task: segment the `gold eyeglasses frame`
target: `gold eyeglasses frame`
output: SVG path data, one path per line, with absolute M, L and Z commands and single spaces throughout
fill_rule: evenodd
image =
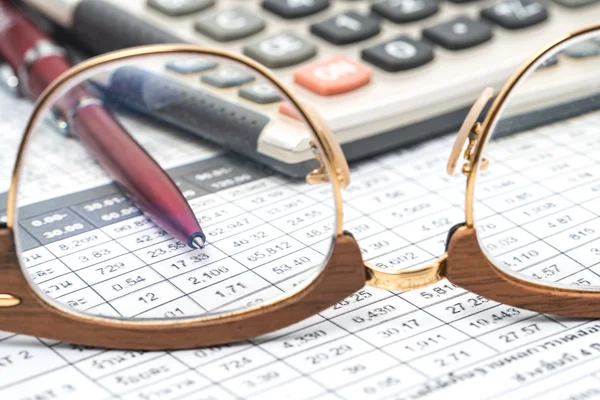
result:
M 456 166 L 465 141 L 469 139 L 462 171 L 466 175 L 465 224 L 450 232 L 445 255 L 426 267 L 416 270 L 389 272 L 363 262 L 356 239 L 343 230 L 342 190 L 350 181 L 348 166 L 340 147 L 314 108 L 300 102 L 268 69 L 245 57 L 224 51 L 188 45 L 163 45 L 145 46 L 111 53 L 91 59 L 72 68 L 61 76 L 41 95 L 29 120 L 19 151 L 8 200 L 8 225 L 0 230 L 0 329 L 86 345 L 125 349 L 180 349 L 228 343 L 271 332 L 307 318 L 339 302 L 367 284 L 385 289 L 406 290 L 427 286 L 445 278 L 466 289 L 488 298 L 507 304 L 536 311 L 580 317 L 600 317 L 600 292 L 566 288 L 551 288 L 507 274 L 495 266 L 485 255 L 479 246 L 473 221 L 474 188 L 478 171 L 486 165 L 482 156 L 486 142 L 511 91 L 533 65 L 549 52 L 568 41 L 591 32 L 600 32 L 600 24 L 564 35 L 535 54 L 510 78 L 496 97 L 483 122 L 465 123 L 449 160 L 449 166 Z M 317 184 L 327 181 L 332 185 L 335 197 L 336 219 L 333 248 L 325 266 L 316 279 L 301 289 L 271 303 L 255 306 L 246 310 L 221 315 L 178 320 L 156 321 L 119 320 L 74 313 L 58 305 L 49 303 L 31 284 L 21 268 L 13 235 L 16 211 L 17 185 L 25 151 L 34 126 L 38 123 L 44 105 L 66 82 L 90 69 L 108 63 L 140 56 L 173 53 L 219 56 L 243 63 L 270 79 L 297 107 L 314 131 L 317 146 L 322 149 L 322 167 L 307 175 L 307 182 Z M 482 102 L 477 102 L 472 114 L 477 114 Z
M 350 180 L 348 166 L 341 149 L 324 122 L 311 106 L 301 103 L 271 71 L 250 59 L 227 51 L 182 44 L 143 46 L 114 52 L 99 56 L 74 66 L 55 80 L 36 101 L 35 108 L 28 121 L 18 152 L 8 197 L 6 228 L 0 230 L 0 329 L 25 334 L 95 346 L 130 349 L 180 349 L 233 342 L 277 330 L 309 317 L 327 308 L 363 287 L 365 279 L 359 249 L 354 238 L 343 231 L 343 220 L 341 188 L 347 186 Z M 120 320 L 72 312 L 57 303 L 49 303 L 39 291 L 32 287 L 20 266 L 13 235 L 16 213 L 16 204 L 19 178 L 29 139 L 41 118 L 44 107 L 67 82 L 91 69 L 110 63 L 142 56 L 170 54 L 205 55 L 221 57 L 241 63 L 270 79 L 297 108 L 313 130 L 317 146 L 323 153 L 319 160 L 323 165 L 306 176 L 309 183 L 327 182 L 332 185 L 336 211 L 336 223 L 334 231 L 334 244 L 327 263 L 319 275 L 306 286 L 273 302 L 254 306 L 242 311 L 196 318 L 173 320 Z

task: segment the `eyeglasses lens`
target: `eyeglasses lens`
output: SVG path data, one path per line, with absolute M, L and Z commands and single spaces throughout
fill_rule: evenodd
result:
M 19 175 L 15 231 L 24 272 L 47 300 L 75 312 L 124 319 L 148 319 L 191 318 L 240 311 L 279 300 L 300 290 L 318 276 L 329 258 L 336 226 L 336 202 L 321 148 L 313 130 L 293 101 L 267 76 L 241 62 L 219 56 L 172 53 L 134 57 L 93 67 L 65 82 L 40 110 L 40 116 L 31 132 Z M 316 177 L 310 171 L 323 167 Z
M 474 213 L 479 242 L 490 260 L 499 268 L 522 279 L 526 279 L 552 287 L 563 286 L 582 289 L 600 290 L 600 33 L 593 33 L 574 38 L 546 54 L 523 76 L 508 96 L 487 144 L 485 156 L 490 166 L 477 177 Z

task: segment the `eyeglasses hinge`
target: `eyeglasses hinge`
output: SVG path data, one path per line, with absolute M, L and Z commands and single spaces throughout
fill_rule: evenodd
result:
M 474 150 L 480 137 L 482 127 L 481 123 L 477 121 L 484 109 L 486 105 L 493 95 L 493 89 L 489 87 L 484 89 L 467 114 L 459 130 L 447 162 L 446 170 L 449 176 L 453 176 L 462 152 L 462 158 L 467 161 L 462 168 L 462 173 L 468 176 L 472 171 L 472 167 L 474 163 Z M 488 161 L 484 159 L 481 162 L 481 170 L 487 169 Z M 462 150 L 467 140 L 468 142 L 466 149 Z
M 328 183 L 329 181 L 329 176 L 323 167 L 319 167 L 307 174 L 306 178 L 306 182 L 312 185 Z M 348 183 L 346 183 L 342 173 L 338 171 L 336 174 L 341 187 L 343 188 L 347 187 Z
M 480 122 L 476 122 L 471 129 L 468 136 L 468 143 L 466 148 L 463 154 L 463 158 L 467 161 L 462 168 L 462 173 L 467 176 L 471 173 L 474 160 L 474 153 L 473 151 L 476 145 L 480 135 L 482 126 Z M 483 158 L 480 165 L 480 170 L 485 171 L 489 165 L 489 161 L 485 158 Z
M 306 178 L 306 182 L 311 185 L 322 184 L 329 182 L 329 175 L 323 166 L 324 164 L 322 157 L 319 152 L 317 146 L 313 143 L 311 143 L 311 151 L 315 154 L 321 165 L 321 166 L 313 170 L 307 174 Z M 346 179 L 345 175 L 340 168 L 336 168 L 336 172 L 335 174 L 341 187 L 341 188 L 345 188 L 349 185 L 349 181 Z

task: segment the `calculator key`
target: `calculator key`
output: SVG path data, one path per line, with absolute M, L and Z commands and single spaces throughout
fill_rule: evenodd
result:
M 180 16 L 201 11 L 215 4 L 215 0 L 148 0 L 147 5 L 154 9 L 170 16 Z
M 297 36 L 291 33 L 284 32 L 276 35 L 259 40 L 244 47 L 243 51 L 245 55 L 250 57 L 270 68 L 279 68 L 294 65 L 304 61 L 316 55 L 317 51 L 316 46 Z
M 545 59 L 544 62 L 539 65 L 537 69 L 541 69 L 553 66 L 554 65 L 558 64 L 559 60 L 557 56 L 555 55 L 553 55 Z
M 492 31 L 490 25 L 482 21 L 475 20 L 465 17 L 457 17 L 450 21 L 428 28 L 423 31 L 423 36 L 432 41 L 447 49 L 454 50 L 459 50 L 473 47 L 488 41 L 492 38 Z
M 437 0 L 385 0 L 373 4 L 371 8 L 372 12 L 396 23 L 404 23 L 416 21 L 426 18 L 438 12 L 439 8 Z
M 376 35 L 380 32 L 380 26 L 378 21 L 371 17 L 362 15 L 353 11 L 339 14 L 322 22 L 316 23 L 311 25 L 310 30 L 312 33 L 332 43 L 339 45 L 343 45 L 353 43 L 364 40 Z
M 191 74 L 196 73 L 215 68 L 219 64 L 215 61 L 210 60 L 192 59 L 187 59 L 185 60 L 181 60 L 168 62 L 165 66 L 168 70 L 181 74 Z
M 195 29 L 215 40 L 220 41 L 229 41 L 238 39 L 249 36 L 258 32 L 265 28 L 265 23 L 263 19 L 255 15 L 240 7 L 230 9 L 202 17 L 195 22 Z
M 519 29 L 529 27 L 548 20 L 548 12 L 545 6 L 537 0 L 506 0 L 486 8 L 481 11 L 482 17 L 507 29 Z
M 359 63 L 344 56 L 334 56 L 332 58 L 302 67 L 294 73 L 294 82 L 322 96 L 327 96 L 339 94 L 351 91 L 370 83 L 372 73 L 371 69 Z
M 578 43 L 571 45 L 563 50 L 562 53 L 572 58 L 584 58 L 589 57 L 596 56 L 600 55 L 600 46 L 592 40 Z
M 418 67 L 429 62 L 434 59 L 433 49 L 431 45 L 423 41 L 413 39 L 405 36 L 401 36 L 387 42 L 362 50 L 362 57 L 363 59 L 389 72 L 394 72 L 406 70 Z
M 330 3 L 330 0 L 264 0 L 262 4 L 263 8 L 285 19 L 292 19 L 299 18 L 311 15 L 321 11 L 329 7 Z
M 584 7 L 598 2 L 599 0 L 555 0 L 553 1 L 565 7 L 572 8 Z
M 239 89 L 239 96 L 246 99 L 259 104 L 267 104 L 281 101 L 282 98 L 276 89 L 272 86 L 268 84 L 264 83 L 256 83 L 251 85 L 245 86 Z
M 256 78 L 252 75 L 243 71 L 233 68 L 221 68 L 213 72 L 208 73 L 201 76 L 201 81 L 210 85 L 221 88 L 228 88 L 241 85 L 252 81 Z

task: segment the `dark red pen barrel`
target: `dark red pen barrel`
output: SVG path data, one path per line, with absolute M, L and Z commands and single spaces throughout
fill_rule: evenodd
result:
M 15 71 L 19 70 L 23 64 L 27 51 L 34 47 L 37 42 L 47 39 L 30 21 L 23 17 L 18 9 L 16 9 L 12 1 L 4 0 L 0 0 L 0 13 L 2 20 L 2 24 L 0 24 L 0 54 L 4 61 L 10 65 Z
M 86 148 L 91 151 L 96 159 L 126 193 L 153 221 L 187 245 L 189 237 L 196 233 L 201 232 L 196 219 L 187 218 L 194 213 L 187 202 L 171 179 L 165 172 L 137 143 L 113 116 L 103 106 L 95 104 L 81 106 L 73 115 L 72 119 L 73 129 Z
M 79 138 L 97 161 L 122 189 L 155 223 L 175 237 L 194 248 L 199 248 L 198 237 L 202 246 L 205 238 L 197 220 L 187 201 L 167 174 L 121 125 L 86 88 L 85 81 L 73 84 L 65 94 L 53 104 L 51 112 L 58 112 L 69 125 L 69 131 Z M 64 57 L 62 49 L 56 46 L 25 17 L 12 1 L 0 0 L 0 58 L 7 62 L 18 76 L 23 92 L 36 98 L 57 78 L 71 66 L 68 60 Z
M 70 67 L 68 60 L 61 55 L 58 47 L 52 47 L 58 54 L 46 53 L 35 54 L 38 47 L 41 43 L 46 43 L 46 50 L 51 44 L 48 39 L 33 23 L 23 16 L 11 1 L 0 0 L 0 14 L 2 18 L 2 24 L 0 24 L 0 57 L 17 73 L 23 87 L 32 97 L 37 98 L 48 85 L 59 75 Z
M 64 57 L 58 56 L 47 56 L 31 64 L 28 75 L 26 85 L 31 95 L 36 98 L 54 81 L 60 74 L 70 68 L 70 65 Z

